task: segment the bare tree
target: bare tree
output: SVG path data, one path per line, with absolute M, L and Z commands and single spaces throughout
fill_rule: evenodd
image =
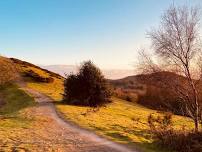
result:
M 15 65 L 10 59 L 0 56 L 0 85 L 2 85 L 8 82 L 15 80 L 16 77 L 17 79 L 18 73 L 17 75 L 17 70 Z
M 181 7 L 170 6 L 169 10 L 166 10 L 161 19 L 161 23 L 159 28 L 151 30 L 148 34 L 152 42 L 152 45 L 154 49 L 154 53 L 158 56 L 158 60 L 161 60 L 160 64 L 166 63 L 168 66 L 163 70 L 175 72 L 186 77 L 186 81 L 183 85 L 179 80 L 176 80 L 171 82 L 163 83 L 167 86 L 173 88 L 178 95 L 182 102 L 183 109 L 185 113 L 193 119 L 195 124 L 195 131 L 198 131 L 199 127 L 199 121 L 201 114 L 200 115 L 199 92 L 199 87 L 196 85 L 201 82 L 201 78 L 202 74 L 200 69 L 202 64 L 199 63 L 201 51 L 200 43 L 199 28 L 200 14 L 199 9 L 195 7 L 189 8 L 185 6 Z M 153 66 L 152 62 L 148 63 Z

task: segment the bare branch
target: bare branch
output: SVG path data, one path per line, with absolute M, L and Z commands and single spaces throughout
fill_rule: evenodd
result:
M 199 14 L 199 9 L 196 7 L 189 8 L 185 6 L 183 7 L 176 7 L 172 5 L 163 15 L 161 19 L 161 23 L 158 29 L 152 29 L 148 34 L 151 40 L 155 55 L 157 55 L 159 60 L 163 61 L 170 64 L 169 68 L 163 70 L 159 70 L 163 66 L 158 66 L 159 71 L 170 71 L 178 73 L 174 71 L 177 70 L 179 74 L 185 77 L 184 81 L 182 82 L 179 80 L 173 81 L 172 83 L 165 79 L 162 81 L 165 86 L 169 87 L 177 93 L 179 98 L 183 103 L 182 107 L 186 114 L 190 116 L 194 120 L 195 124 L 196 131 L 198 130 L 198 126 L 200 115 L 200 108 L 199 100 L 200 102 L 199 94 L 200 88 L 195 84 L 200 84 L 201 86 L 202 68 L 201 56 L 202 52 L 201 47 L 199 33 L 199 23 L 200 19 Z M 144 58 L 143 63 L 145 69 L 149 68 L 152 72 L 156 66 L 149 57 L 142 53 L 142 57 Z M 197 66 L 198 72 L 195 71 Z M 195 78 L 199 78 L 196 81 Z

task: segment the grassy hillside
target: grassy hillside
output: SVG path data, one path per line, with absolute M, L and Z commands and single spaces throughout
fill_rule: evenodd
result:
M 29 87 L 37 90 L 53 98 L 58 101 L 59 100 L 61 100 L 61 94 L 59 93 L 63 93 L 63 84 L 64 78 L 61 76 L 57 74 L 41 68 L 35 65 L 31 64 L 27 62 L 12 58 L 10 59 L 16 64 L 21 75 L 23 79 L 23 81 L 25 81 L 28 86 Z M 33 74 L 31 74 L 29 73 L 34 73 L 34 75 L 38 75 L 38 77 L 45 78 L 49 78 L 53 79 L 53 81 L 49 83 L 43 82 L 33 79 Z
M 112 98 L 113 102 L 105 107 L 98 109 L 94 109 L 85 107 L 60 104 L 56 104 L 58 111 L 62 113 L 66 119 L 70 120 L 73 122 L 78 124 L 83 127 L 94 131 L 98 134 L 117 142 L 123 143 L 131 146 L 138 145 L 140 149 L 144 149 L 146 151 L 156 151 L 158 150 L 152 142 L 151 135 L 147 123 L 147 117 L 152 113 L 156 115 L 162 115 L 157 111 L 149 109 L 137 104 L 128 102 L 117 98 Z M 178 116 L 174 116 L 173 123 L 176 129 L 180 129 L 184 124 L 187 129 L 193 128 L 193 124 L 190 119 Z
M 149 109 L 138 104 L 125 101 L 118 98 L 112 97 L 113 102 L 105 107 L 98 109 L 94 109 L 86 107 L 78 106 L 66 105 L 61 102 L 56 102 L 55 104 L 58 111 L 66 119 L 83 127 L 94 131 L 98 134 L 105 137 L 117 142 L 131 146 L 137 146 L 145 151 L 162 151 L 153 143 L 149 129 L 147 125 L 147 118 L 152 112 L 156 115 L 162 115 L 158 111 Z M 35 81 L 28 77 L 24 77 L 28 86 L 33 89 L 37 90 L 49 96 L 56 101 L 62 101 L 63 85 L 63 78 L 59 76 L 55 75 L 48 71 L 40 68 L 36 66 L 29 64 L 24 65 L 24 62 L 19 63 L 18 61 L 18 65 L 21 69 L 22 74 L 26 71 L 30 71 L 30 69 L 42 77 L 51 77 L 55 80 L 50 83 L 39 82 Z M 193 129 L 193 124 L 191 120 L 187 118 L 179 116 L 174 116 L 173 122 L 176 129 L 180 129 L 180 127 L 184 125 L 185 128 L 189 129 Z

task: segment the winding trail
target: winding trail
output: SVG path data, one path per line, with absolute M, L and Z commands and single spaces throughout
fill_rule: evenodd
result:
M 40 128 L 39 132 L 33 130 L 33 133 L 40 135 L 40 138 L 35 139 L 34 142 L 40 143 L 35 147 L 35 149 L 43 151 L 50 151 L 48 150 L 54 151 L 77 152 L 138 152 L 130 149 L 121 145 L 100 137 L 89 131 L 82 129 L 77 126 L 70 124 L 59 117 L 56 111 L 51 99 L 43 94 L 34 90 L 28 88 L 24 88 L 25 91 L 32 96 L 33 96 L 38 103 L 36 107 L 32 110 L 32 114 L 41 119 L 45 118 L 46 121 L 41 124 L 40 123 Z M 47 150 L 47 145 L 49 145 Z

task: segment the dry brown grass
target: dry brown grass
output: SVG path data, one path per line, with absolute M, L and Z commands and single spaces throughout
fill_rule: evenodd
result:
M 8 82 L 15 80 L 18 75 L 17 72 L 17 70 L 14 63 L 9 59 L 4 57 L 0 56 L 0 72 L 1 70 L 0 75 L 0 85 L 2 85 Z
M 181 152 L 201 152 L 202 150 L 202 132 L 196 132 L 188 130 L 182 127 L 182 128 L 178 130 L 174 129 L 173 125 L 172 114 L 168 113 L 164 113 L 166 114 L 162 116 L 158 116 L 150 115 L 148 118 L 148 123 L 150 127 L 151 131 L 151 132 L 153 135 L 154 142 L 158 143 L 160 146 L 172 151 Z

